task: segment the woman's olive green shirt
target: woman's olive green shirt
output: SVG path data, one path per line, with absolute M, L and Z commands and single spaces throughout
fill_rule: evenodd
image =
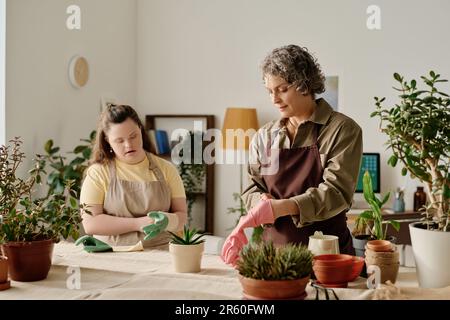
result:
M 320 158 L 323 169 L 323 182 L 316 187 L 310 188 L 304 193 L 290 198 L 295 201 L 298 206 L 300 215 L 292 215 L 293 222 L 298 228 L 316 221 L 326 220 L 349 208 L 350 208 L 358 177 L 361 162 L 363 146 L 362 139 L 362 130 L 356 122 L 344 114 L 334 111 L 324 99 L 320 98 L 316 102 L 316 108 L 310 118 L 299 125 L 293 143 L 287 134 L 286 118 L 273 121 L 260 128 L 253 138 L 250 146 L 248 172 L 250 178 L 252 182 L 242 195 L 247 211 L 259 201 L 262 194 L 268 192 L 262 176 L 267 161 L 265 157 L 269 144 L 272 151 L 279 149 L 288 149 L 309 146 L 314 144 L 314 131 L 315 125 L 320 125 L 318 140 Z

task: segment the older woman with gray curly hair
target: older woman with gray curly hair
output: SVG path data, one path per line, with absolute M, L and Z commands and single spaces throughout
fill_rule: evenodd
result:
M 263 239 L 272 241 L 276 244 L 295 243 L 308 244 L 309 237 L 317 231 L 338 236 L 341 253 L 354 254 L 351 238 L 346 222 L 346 213 L 350 207 L 357 181 L 362 155 L 362 131 L 359 125 L 349 117 L 333 110 L 323 98 L 316 99 L 316 95 L 325 91 L 325 78 L 317 61 L 306 49 L 295 45 L 288 45 L 273 50 L 262 62 L 262 72 L 265 85 L 273 104 L 280 112 L 280 119 L 268 123 L 258 130 L 251 143 L 248 171 L 252 182 L 242 195 L 248 211 L 257 206 L 261 200 L 270 201 L 274 223 L 264 226 Z

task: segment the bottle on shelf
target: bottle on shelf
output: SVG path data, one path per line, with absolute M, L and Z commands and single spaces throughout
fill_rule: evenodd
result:
M 414 194 L 414 211 L 418 212 L 417 211 L 424 206 L 425 206 L 427 197 L 426 194 L 423 189 L 425 188 L 421 187 L 417 187 L 417 189 L 415 193 Z

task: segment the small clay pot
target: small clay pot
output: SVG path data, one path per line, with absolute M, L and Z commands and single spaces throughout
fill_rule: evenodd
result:
M 393 246 L 392 243 L 386 240 L 372 240 L 367 242 L 367 248 L 374 251 L 379 252 L 388 252 L 393 250 Z
M 374 257 L 378 258 L 389 259 L 398 260 L 399 258 L 399 253 L 396 247 L 394 245 L 393 250 L 394 251 L 379 251 L 379 252 L 371 250 L 372 249 L 367 248 L 365 252 L 366 259 L 368 257 Z
M 398 257 L 394 257 L 396 256 L 386 258 L 375 256 L 366 256 L 365 260 L 367 264 L 384 264 L 386 265 L 391 264 L 395 264 L 399 262 L 399 261 Z
M 318 255 L 313 257 L 313 264 L 317 266 L 334 266 L 334 267 L 338 266 L 351 265 L 352 263 L 353 256 L 345 254 L 326 254 L 322 255 Z
M 5 283 L 7 282 L 8 278 L 8 258 L 5 256 L 0 255 L 0 284 Z
M 368 264 L 366 259 L 367 268 L 371 265 L 376 265 L 380 268 L 381 274 L 381 283 L 384 283 L 389 280 L 393 283 L 395 284 L 399 269 L 399 262 L 391 264 Z

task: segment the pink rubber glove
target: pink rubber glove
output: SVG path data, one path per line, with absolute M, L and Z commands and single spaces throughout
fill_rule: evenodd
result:
M 246 235 L 245 237 L 244 229 L 250 227 L 256 227 L 262 224 L 267 224 L 274 223 L 274 216 L 270 200 L 262 200 L 244 216 L 241 217 L 238 224 L 227 238 L 224 243 L 222 250 L 221 257 L 224 262 L 233 266 L 235 266 L 241 250 L 248 242 Z

